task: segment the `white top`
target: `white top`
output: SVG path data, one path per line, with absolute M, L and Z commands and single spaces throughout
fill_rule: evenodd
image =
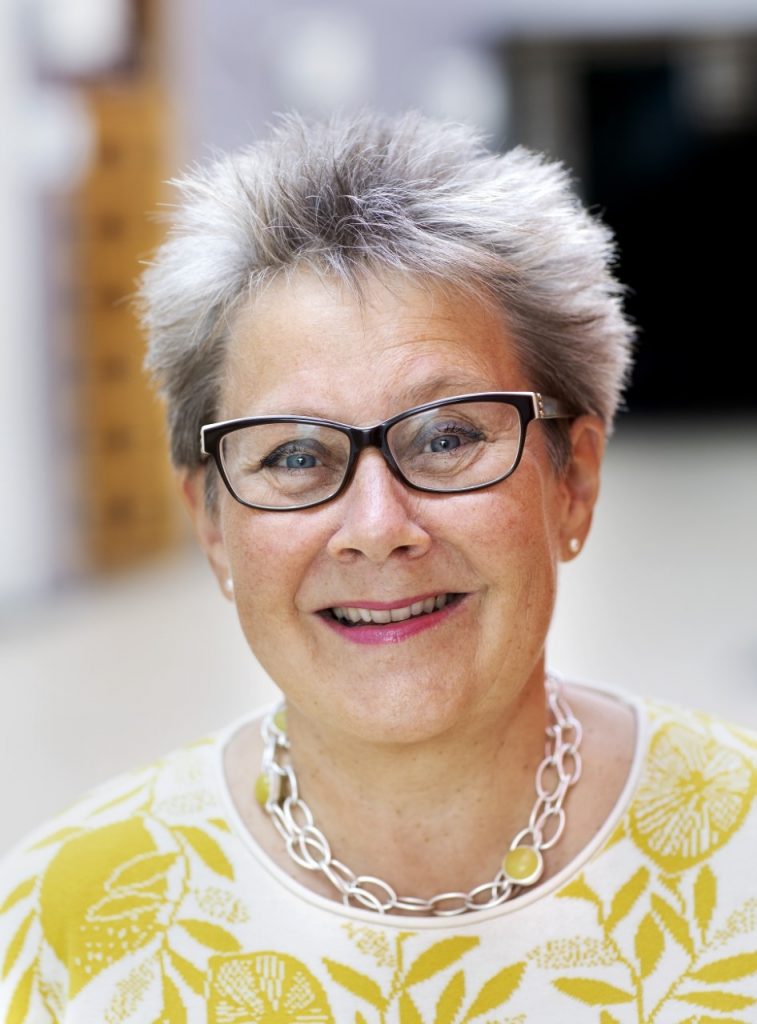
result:
M 625 789 L 600 833 L 558 876 L 499 907 L 454 918 L 387 917 L 315 896 L 275 866 L 248 833 L 233 807 L 222 769 L 224 747 L 239 726 L 170 755 L 152 767 L 107 783 L 16 850 L 0 867 L 0 1019 L 7 1024 L 154 1024 L 158 1021 L 221 1024 L 328 1024 L 550 1024 L 676 1024 L 712 1021 L 757 1021 L 757 735 L 700 714 L 616 696 L 634 706 L 638 724 L 636 755 Z

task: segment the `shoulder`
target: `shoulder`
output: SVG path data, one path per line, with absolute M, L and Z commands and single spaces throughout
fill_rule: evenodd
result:
M 0 1011 L 32 997 L 32 979 L 45 976 L 47 1008 L 53 1013 L 65 994 L 73 995 L 108 966 L 148 943 L 162 926 L 168 900 L 185 886 L 187 861 L 195 861 L 195 878 L 213 880 L 234 878 L 228 849 L 231 837 L 218 784 L 217 767 L 222 739 L 220 733 L 175 752 L 142 770 L 119 777 L 97 788 L 12 851 L 0 865 L 0 959 L 3 963 L 3 981 L 0 985 Z M 42 998 L 40 986 L 33 986 L 37 999 Z

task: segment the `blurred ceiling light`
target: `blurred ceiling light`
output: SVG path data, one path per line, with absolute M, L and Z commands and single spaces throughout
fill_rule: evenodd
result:
M 130 0 L 33 0 L 34 26 L 41 59 L 46 68 L 59 74 L 75 76 L 95 74 L 106 71 L 120 63 L 130 51 L 133 27 L 133 6 Z
M 502 137 L 507 132 L 509 115 L 509 97 L 507 83 L 501 68 L 487 53 L 468 48 L 450 47 L 434 53 L 432 69 L 426 79 L 421 97 L 423 109 L 431 115 L 471 123 L 496 137 Z
M 337 107 L 354 105 L 365 101 L 373 75 L 373 54 L 369 34 L 362 20 L 347 10 L 328 7 L 314 7 L 287 11 L 277 18 L 275 28 L 277 43 L 272 52 L 276 53 L 275 68 L 286 102 L 297 108 L 308 110 L 316 114 L 327 114 Z

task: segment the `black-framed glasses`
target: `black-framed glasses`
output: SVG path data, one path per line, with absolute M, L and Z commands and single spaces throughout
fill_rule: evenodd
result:
M 201 429 L 201 453 L 213 458 L 228 490 L 237 501 L 254 509 L 288 511 L 312 507 L 334 499 L 348 486 L 361 451 L 372 446 L 380 450 L 391 472 L 407 486 L 423 492 L 455 494 L 478 490 L 500 482 L 515 472 L 522 455 L 527 425 L 534 419 L 572 418 L 575 414 L 563 403 L 535 392 L 488 392 L 450 397 L 415 407 L 375 425 L 365 428 L 313 417 L 290 415 L 248 417 L 205 425 Z

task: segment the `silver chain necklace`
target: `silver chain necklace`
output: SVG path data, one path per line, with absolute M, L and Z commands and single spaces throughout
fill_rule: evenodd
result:
M 580 745 L 583 730 L 564 697 L 561 682 L 556 676 L 548 675 L 545 680 L 546 703 L 552 720 L 546 729 L 546 755 L 538 767 L 535 780 L 536 799 L 527 824 L 513 839 L 494 879 L 465 892 L 443 892 L 428 899 L 411 896 L 399 896 L 390 884 L 375 876 L 358 875 L 332 855 L 329 841 L 315 824 L 312 812 L 299 793 L 298 781 L 291 763 L 283 703 L 264 717 L 261 728 L 264 746 L 260 775 L 255 786 L 255 795 L 285 842 L 287 853 L 296 864 L 310 871 L 320 871 L 334 886 L 346 906 L 354 905 L 381 913 L 395 911 L 445 917 L 499 906 L 539 880 L 544 870 L 543 851 L 551 849 L 560 839 L 566 824 L 564 801 L 569 788 L 577 782 L 581 773 Z

